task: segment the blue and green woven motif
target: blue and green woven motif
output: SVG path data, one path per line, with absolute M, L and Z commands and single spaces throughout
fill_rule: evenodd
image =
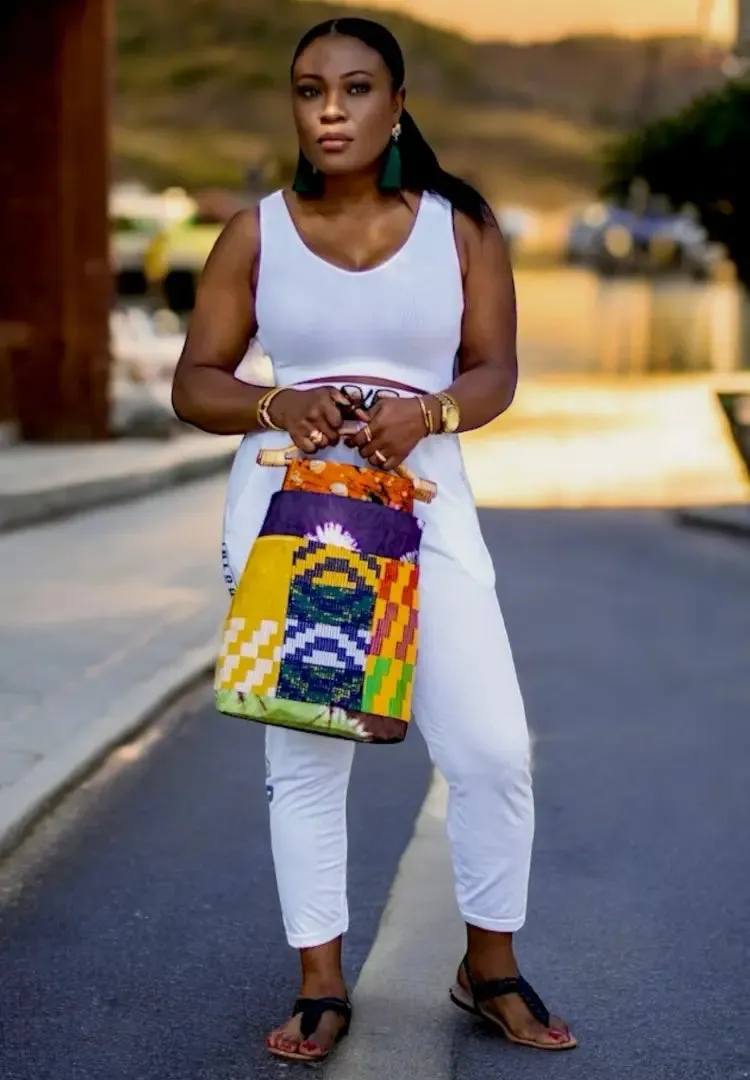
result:
M 280 698 L 298 699 L 321 704 L 331 704 L 357 711 L 361 705 L 365 674 L 365 667 L 370 638 L 369 629 L 343 627 L 335 623 L 299 619 L 288 615 L 285 626 L 285 635 L 277 693 Z
M 221 711 L 262 721 L 366 741 L 393 741 L 403 737 L 411 710 L 411 687 L 416 660 L 419 527 L 412 514 L 343 498 L 333 500 L 338 519 L 331 520 L 331 500 L 313 493 L 283 491 L 275 496 L 268 516 L 275 531 L 264 531 L 256 542 L 232 602 L 216 674 L 217 705 Z M 317 510 L 326 516 L 315 521 Z

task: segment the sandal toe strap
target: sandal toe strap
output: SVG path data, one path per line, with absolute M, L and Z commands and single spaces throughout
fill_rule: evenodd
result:
M 533 988 L 521 975 L 513 978 L 495 979 L 473 984 L 471 988 L 476 1004 L 511 994 L 518 994 L 524 1002 L 534 1018 L 545 1027 L 549 1027 L 550 1019 L 550 1013 L 539 996 Z
M 326 997 L 322 998 L 297 998 L 293 1010 L 293 1016 L 301 1015 L 300 1028 L 303 1039 L 308 1039 L 317 1029 L 324 1014 L 330 1012 L 337 1014 L 345 1020 L 344 1026 L 339 1034 L 340 1039 L 348 1032 L 351 1021 L 352 1010 L 351 1003 L 347 1000 L 335 997 Z
M 550 1013 L 545 1004 L 530 984 L 520 975 L 518 978 L 519 989 L 519 993 L 522 999 L 535 1019 L 545 1027 L 549 1027 L 551 1018 Z

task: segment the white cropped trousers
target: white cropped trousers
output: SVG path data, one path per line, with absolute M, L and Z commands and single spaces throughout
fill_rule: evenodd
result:
M 414 695 L 414 718 L 426 741 L 432 760 L 449 786 L 447 831 L 451 847 L 458 907 L 465 922 L 487 930 L 514 932 L 524 923 L 534 824 L 529 743 L 523 704 L 502 614 L 492 585 L 479 580 L 450 559 L 428 550 L 422 556 L 420 596 L 420 643 Z M 314 947 L 335 939 L 348 929 L 346 798 L 355 745 L 349 742 L 278 728 L 266 729 L 267 776 L 273 856 L 284 923 L 289 944 L 294 948 Z M 363 748 L 362 753 L 399 754 L 399 746 Z

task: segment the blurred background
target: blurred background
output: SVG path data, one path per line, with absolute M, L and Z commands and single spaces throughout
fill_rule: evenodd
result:
M 738 374 L 750 363 L 750 241 L 747 137 L 750 94 L 746 74 L 750 19 L 747 0 L 578 1 L 564 7 L 550 2 L 519 13 L 509 5 L 411 0 L 396 15 L 385 1 L 369 10 L 395 30 L 408 56 L 410 106 L 448 167 L 479 184 L 502 222 L 516 265 L 521 318 L 521 363 L 526 376 Z M 46 0 L 28 15 L 15 0 L 4 8 L 0 48 L 8 91 L 0 112 L 4 155 L 0 225 L 5 255 L 0 271 L 0 427 L 3 442 L 89 439 L 172 430 L 166 385 L 179 353 L 201 266 L 227 218 L 291 178 L 296 156 L 287 89 L 289 57 L 304 28 L 340 8 L 297 0 L 215 0 L 185 4 L 170 0 Z
M 203 263 L 228 217 L 290 180 L 297 155 L 287 90 L 289 62 L 300 35 L 318 20 L 356 11 L 382 18 L 407 52 L 409 106 L 447 167 L 479 185 L 499 216 L 512 254 L 518 290 L 520 386 L 512 409 L 462 444 L 492 558 L 533 730 L 539 830 L 528 935 L 522 937 L 524 971 L 573 1026 L 583 1046 L 569 1063 L 573 1080 L 655 1075 L 662 1080 L 732 1080 L 750 1075 L 750 1061 L 732 1002 L 748 996 L 750 848 L 737 842 L 737 823 L 748 819 L 750 566 L 750 0 L 383 0 L 332 4 L 311 0 L 2 0 L 0 4 L 0 1073 L 4 1080 L 261 1080 L 279 1075 L 265 1060 L 262 1035 L 283 1019 L 297 989 L 280 926 L 268 846 L 262 730 L 214 715 L 209 679 L 228 598 L 221 577 L 221 520 L 228 468 L 240 439 L 189 431 L 171 412 L 170 387 Z M 460 955 L 438 786 L 416 832 L 418 874 L 395 877 L 433 775 L 417 732 L 401 750 L 358 754 L 350 800 L 352 924 L 346 974 L 356 986 L 361 1055 L 341 1059 L 346 1080 L 385 1075 L 395 1080 L 482 1080 L 501 1069 L 496 1043 L 456 1017 L 434 1020 Z M 271 361 L 253 344 L 237 375 L 258 384 L 272 381 Z M 523 1053 L 508 1062 L 518 1080 L 536 1080 L 548 1064 Z M 380 916 L 390 898 L 385 950 L 378 951 Z

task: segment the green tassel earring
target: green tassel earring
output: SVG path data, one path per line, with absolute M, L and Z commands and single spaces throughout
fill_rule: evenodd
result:
M 305 196 L 318 196 L 322 194 L 324 185 L 323 176 L 314 168 L 306 157 L 300 152 L 296 171 L 293 182 L 292 188 L 295 193 Z
M 398 139 L 401 133 L 401 127 L 400 123 L 394 127 L 391 140 L 383 158 L 383 166 L 379 183 L 380 191 L 385 193 L 401 191 L 402 186 L 402 162 L 401 155 L 398 145 Z

